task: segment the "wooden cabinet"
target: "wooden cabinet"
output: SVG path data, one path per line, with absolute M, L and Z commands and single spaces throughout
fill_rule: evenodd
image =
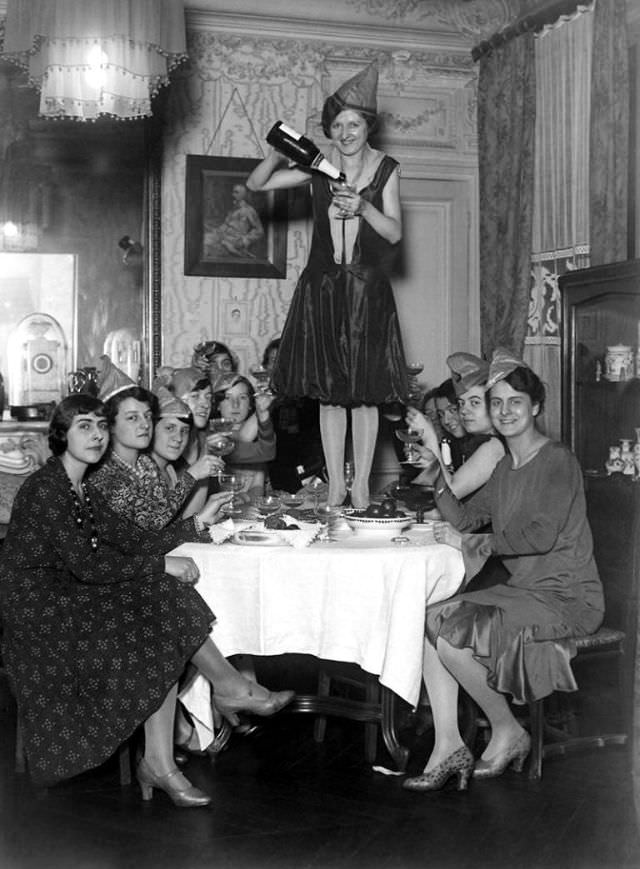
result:
M 636 630 L 638 576 L 640 560 L 640 480 L 637 473 L 608 473 L 605 467 L 611 446 L 620 446 L 621 438 L 636 442 L 640 426 L 640 370 L 635 367 L 640 342 L 640 259 L 570 272 L 559 278 L 562 308 L 562 438 L 574 451 L 583 468 L 589 519 L 593 531 L 595 555 L 603 582 L 607 606 L 606 624 L 625 630 L 634 639 Z M 607 375 L 607 348 L 617 345 L 631 347 L 635 366 L 624 371 L 624 379 L 613 379 Z

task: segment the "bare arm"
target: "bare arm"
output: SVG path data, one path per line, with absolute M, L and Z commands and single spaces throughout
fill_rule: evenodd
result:
M 246 180 L 246 186 L 249 190 L 260 192 L 277 189 L 285 189 L 310 183 L 310 173 L 300 168 L 289 168 L 286 159 L 274 149 L 270 147 L 269 154 L 255 167 Z

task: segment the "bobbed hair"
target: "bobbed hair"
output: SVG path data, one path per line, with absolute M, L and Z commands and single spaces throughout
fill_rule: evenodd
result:
M 228 390 L 240 383 L 244 383 L 247 387 L 249 398 L 249 416 L 255 412 L 256 405 L 255 404 L 254 387 L 250 380 L 242 375 L 235 375 L 230 383 L 222 389 L 215 392 L 213 398 L 213 417 L 218 416 L 220 403 L 224 400 Z
M 271 340 L 266 346 L 264 350 L 261 362 L 262 366 L 266 366 L 268 362 L 271 351 L 275 349 L 278 350 L 280 346 L 281 340 L 279 337 Z
M 159 412 L 159 405 L 157 397 L 152 391 L 140 386 L 134 385 L 115 394 L 104 403 L 105 416 L 110 427 L 114 424 L 121 404 L 128 398 L 132 398 L 142 403 L 146 403 L 150 409 L 154 420 L 157 419 Z
M 100 417 L 106 417 L 103 401 L 86 393 L 74 393 L 63 399 L 54 410 L 49 424 L 48 437 L 49 448 L 54 456 L 60 456 L 67 450 L 67 434 L 76 415 L 93 414 Z
M 436 387 L 433 391 L 433 398 L 436 399 L 441 398 L 445 399 L 454 405 L 457 405 L 457 398 L 452 378 L 448 378 Z
M 544 410 L 544 406 L 546 395 L 546 390 L 544 384 L 535 372 L 527 366 L 519 366 L 502 378 L 515 390 L 527 394 L 530 398 L 533 404 L 538 404 L 540 413 Z
M 376 131 L 378 124 L 378 117 L 377 113 L 351 105 L 346 105 L 333 95 L 326 99 L 322 110 L 321 123 L 324 134 L 329 140 L 331 137 L 331 126 L 336 117 L 343 111 L 350 110 L 359 113 L 367 125 L 369 137 Z

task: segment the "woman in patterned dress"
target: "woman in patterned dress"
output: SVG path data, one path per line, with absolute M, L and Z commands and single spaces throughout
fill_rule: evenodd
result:
M 165 790 L 176 805 L 188 807 L 207 805 L 211 799 L 196 788 L 175 768 L 172 739 L 177 680 L 189 660 L 215 685 L 217 693 L 233 708 L 271 714 L 291 699 L 291 691 L 275 695 L 243 678 L 221 655 L 208 634 L 215 616 L 192 586 L 198 579 L 198 569 L 192 559 L 167 555 L 178 543 L 205 538 L 206 525 L 213 523 L 227 495 L 220 495 L 197 516 L 155 533 L 144 533 L 111 511 L 98 490 L 83 481 L 87 468 L 101 461 L 109 439 L 102 401 L 80 393 L 64 399 L 53 413 L 48 438 L 53 457 L 24 483 L 16 497 L 0 561 L 0 611 L 2 615 L 2 654 L 15 691 L 32 778 L 36 783 L 51 784 L 101 764 L 143 723 L 146 745 L 136 773 L 145 799 L 150 799 L 154 787 Z
M 215 456 L 203 455 L 177 473 L 174 486 L 168 486 L 161 470 L 148 451 L 152 441 L 155 420 L 158 416 L 158 399 L 153 393 L 142 387 L 133 385 L 116 393 L 105 402 L 105 412 L 110 434 L 109 447 L 102 463 L 90 473 L 91 483 L 101 491 L 113 510 L 136 524 L 143 530 L 160 530 L 179 516 L 184 505 L 199 482 L 207 482 L 210 475 L 224 469 L 224 463 Z
M 587 519 L 581 470 L 575 457 L 564 445 L 551 441 L 536 428 L 536 418 L 544 405 L 544 386 L 532 370 L 505 350 L 497 349 L 491 364 L 487 385 L 490 390 L 490 412 L 495 428 L 505 439 L 508 451 L 484 487 L 463 504 L 455 498 L 442 475 L 436 481 L 436 503 L 446 521 L 435 526 L 435 538 L 462 551 L 468 582 L 491 554 L 501 558 L 510 575 L 506 583 L 459 595 L 427 609 L 424 676 L 434 720 L 435 738 L 433 751 L 422 774 L 403 781 L 405 789 L 424 791 L 440 789 L 454 775 L 460 789 L 466 788 L 469 777 L 488 778 L 501 775 L 510 764 L 520 771 L 530 750 L 530 738 L 511 712 L 506 696 L 521 705 L 544 697 L 557 690 L 571 691 L 577 688 L 570 666 L 571 638 L 591 634 L 601 625 L 604 607 L 602 588 L 593 556 L 592 538 Z M 457 722 L 457 700 L 459 684 L 477 702 L 491 726 L 491 738 L 477 763 L 463 742 Z M 469 533 L 491 522 L 491 533 Z
M 347 493 L 344 475 L 345 442 L 349 410 L 355 471 L 351 492 L 352 505 L 361 509 L 369 504 L 369 480 L 379 425 L 379 405 L 407 399 L 407 374 L 396 308 L 389 277 L 402 234 L 398 163 L 369 145 L 368 138 L 376 123 L 377 68 L 375 62 L 349 80 L 324 102 L 322 126 L 333 147 L 327 159 L 343 172 L 350 189 L 333 190 L 327 175 L 282 165 L 283 158 L 273 149 L 250 175 L 246 183 L 250 190 L 266 191 L 312 184 L 314 227 L 310 258 L 297 284 L 284 327 L 272 380 L 276 393 L 290 399 L 305 397 L 319 400 L 321 434 L 329 483 L 329 504 L 342 504 Z

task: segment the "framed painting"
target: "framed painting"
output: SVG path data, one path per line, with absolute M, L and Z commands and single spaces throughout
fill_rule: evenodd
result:
M 286 249 L 288 214 L 288 194 L 287 190 L 256 193 L 248 190 L 245 180 L 260 160 L 249 158 L 234 158 L 187 155 L 186 171 L 185 224 L 185 252 L 184 273 L 188 275 L 285 278 L 286 274 Z

